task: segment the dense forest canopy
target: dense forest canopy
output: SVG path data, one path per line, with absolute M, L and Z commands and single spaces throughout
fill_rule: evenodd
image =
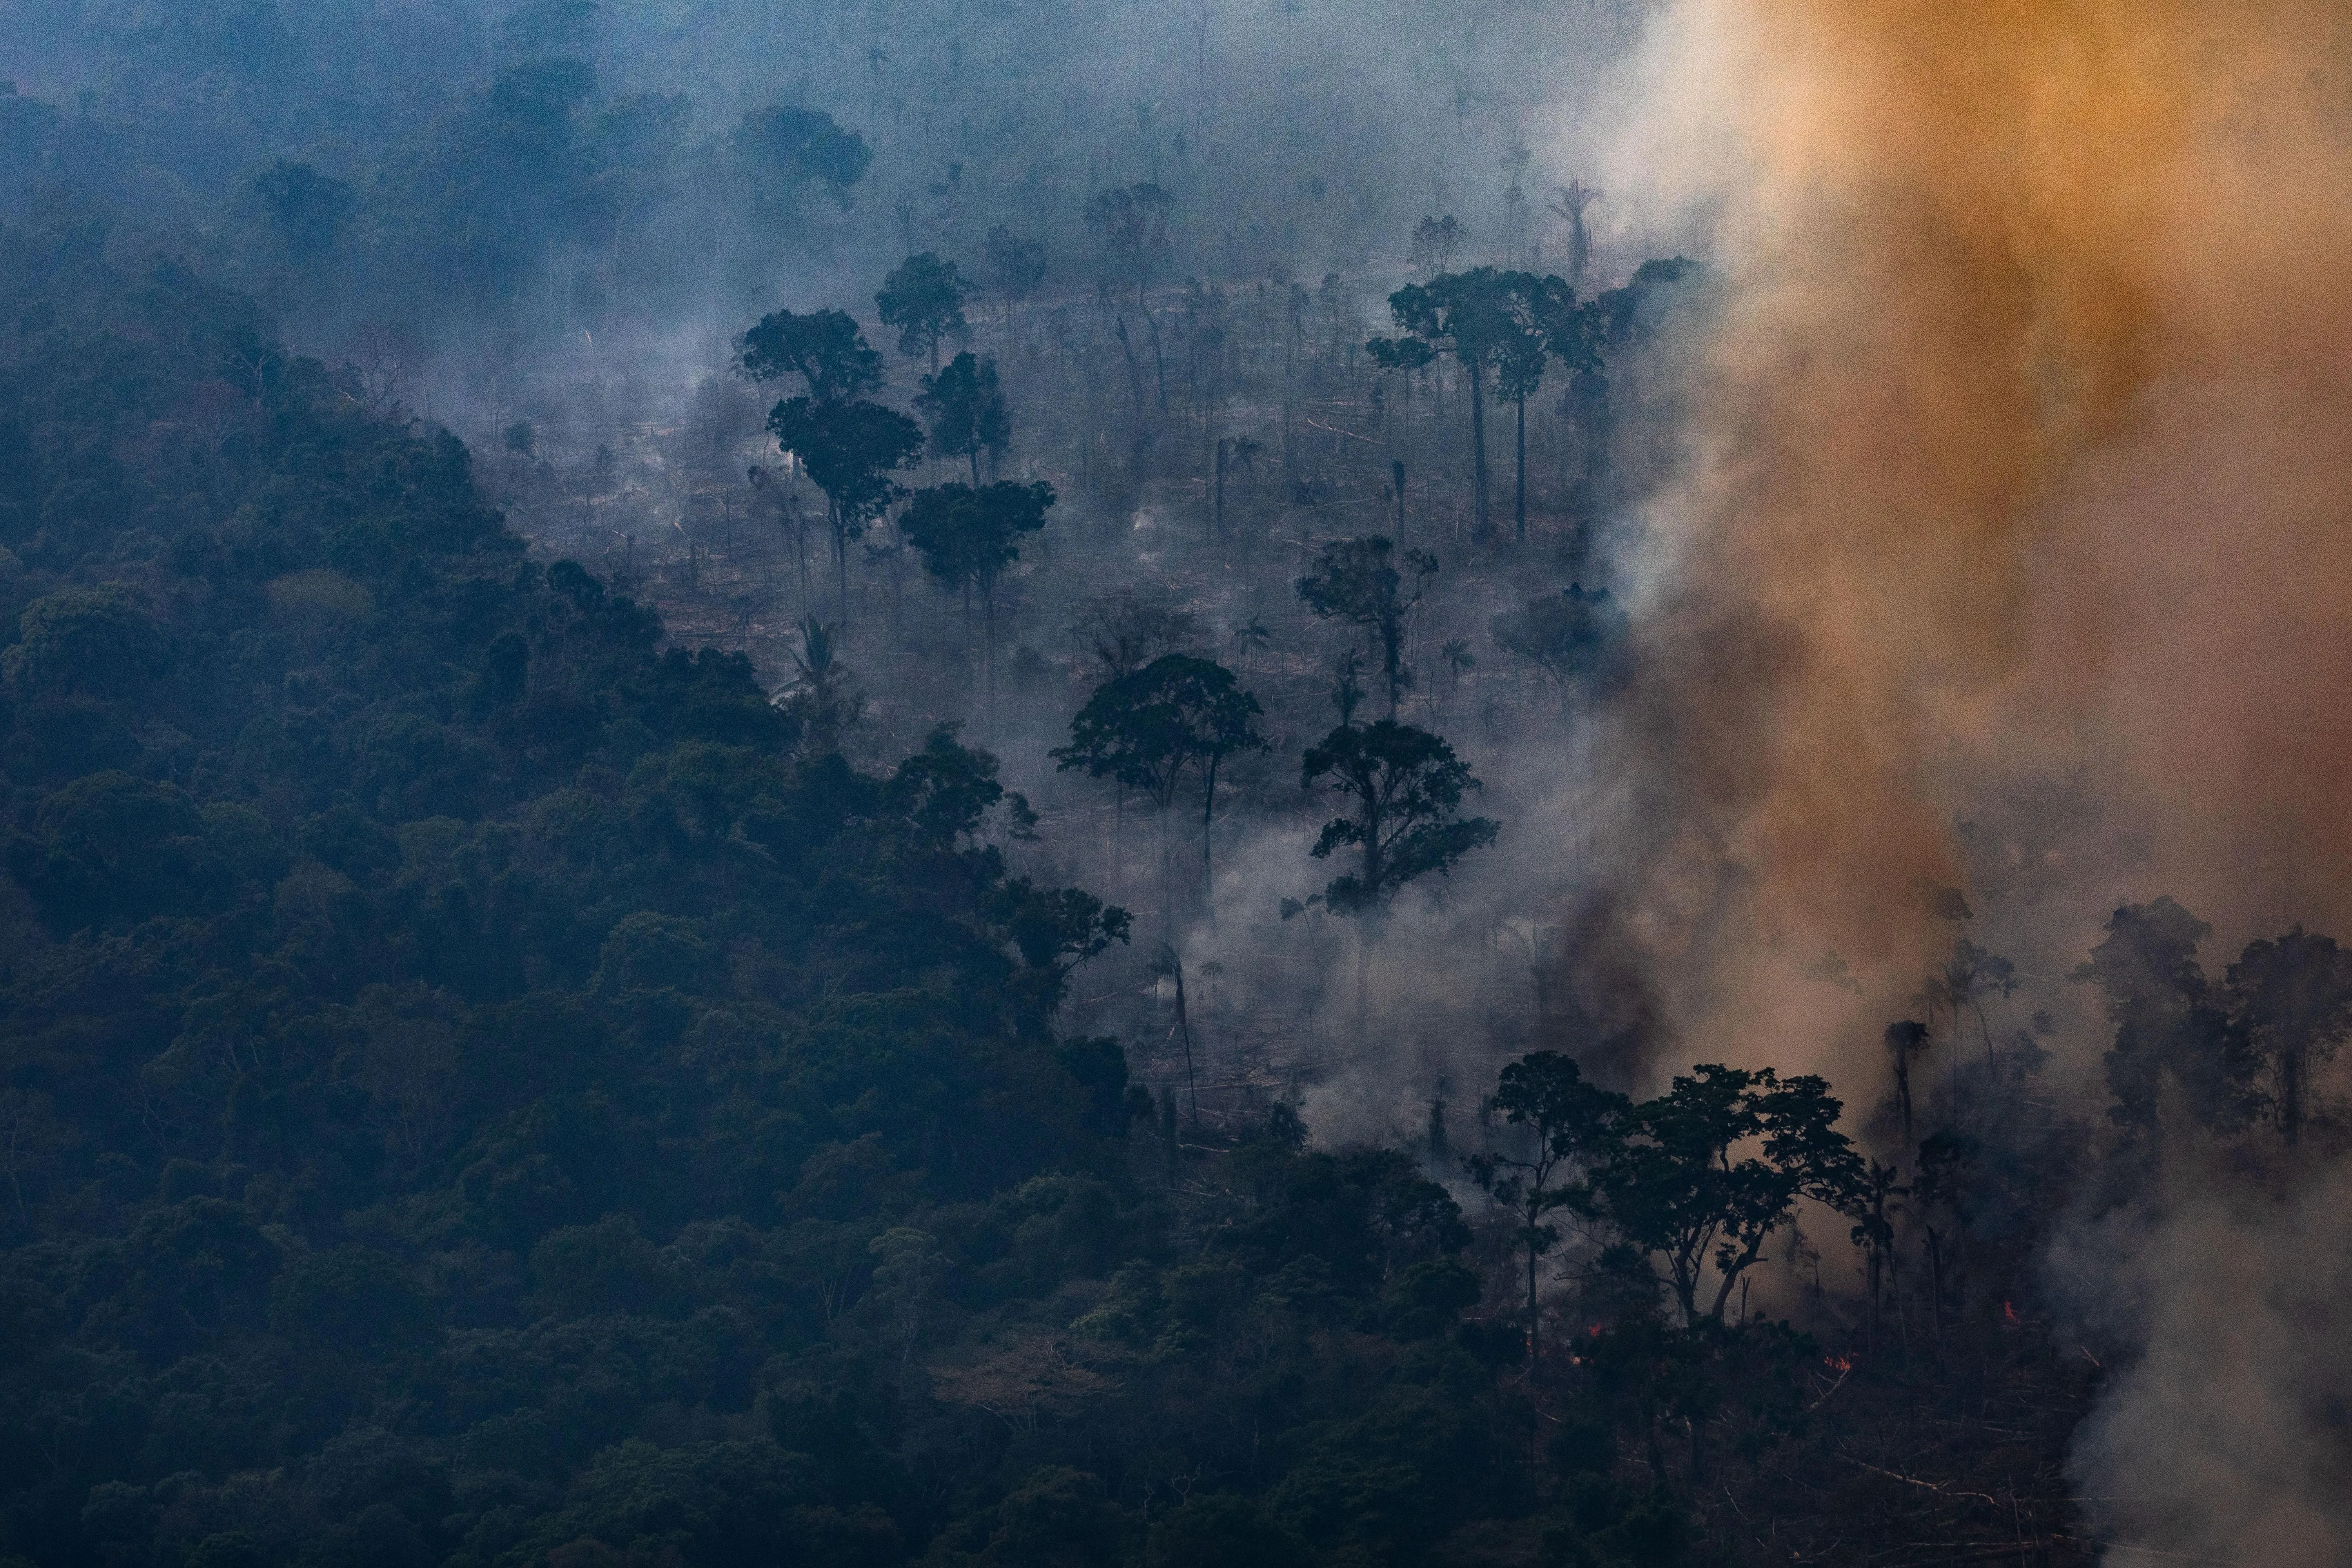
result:
M 1806 680 L 1863 702 L 1801 607 L 1866 600 L 1867 573 L 1772 517 L 1784 416 L 1825 450 L 1854 438 L 1793 398 L 1740 416 L 1741 334 L 1764 320 L 1801 363 L 1843 364 L 1702 222 L 1645 226 L 1598 185 L 1597 115 L 1643 69 L 1644 6 L 1495 1 L 1411 16 L 1355 3 L 1127 8 L 1082 0 L 290 5 L 260 0 L 0 0 L 0 1568 L 731 1568 L 737 1564 L 1554 1568 L 2219 1559 L 2205 1491 L 2116 1499 L 2096 1489 L 2158 1448 L 2151 1388 L 2208 1399 L 2149 1327 L 2199 1317 L 2161 1273 L 2227 1226 L 2317 1253 L 2343 1144 L 2352 960 L 2302 911 L 2199 910 L 2146 880 L 2148 838 L 2076 773 L 1964 776 L 1922 875 L 1825 787 L 1783 842 L 1750 830 L 1786 778 Z M 1814 866 L 1897 859 L 1826 951 L 1801 919 L 1756 936 L 1790 842 Z M 1801 580 L 1677 577 L 1709 510 L 1751 494 Z M 2345 1439 L 2325 1366 L 2275 1425 L 2325 1473 Z M 1823 763 L 1843 783 L 1908 775 L 1878 730 Z M 1906 587 L 1969 604 L 1982 561 L 1955 552 Z M 2307 1338 L 2335 1310 L 2284 1285 L 2271 1298 Z M 1804 505 L 1874 491 L 1853 464 Z

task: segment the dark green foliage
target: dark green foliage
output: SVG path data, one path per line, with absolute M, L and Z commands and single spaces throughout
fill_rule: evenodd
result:
M 1799 1197 L 1812 1199 L 1840 1213 L 1855 1214 L 1864 1195 L 1864 1164 L 1846 1136 L 1834 1129 L 1842 1107 L 1818 1076 L 1780 1078 L 1769 1068 L 1755 1071 L 1704 1064 L 1674 1079 L 1668 1093 L 1624 1110 L 1618 1140 L 1607 1150 L 1591 1179 L 1593 1208 L 1627 1244 L 1660 1260 L 1686 1324 L 1723 1318 L 1740 1276 L 1760 1258 L 1765 1239 L 1790 1221 Z M 1712 1266 L 1717 1287 L 1712 1301 L 1702 1306 L 1698 1296 L 1703 1274 Z
M 879 388 L 883 381 L 881 355 L 866 345 L 854 319 L 842 310 L 829 310 L 802 314 L 787 310 L 769 313 L 738 340 L 739 364 L 753 380 L 761 382 L 795 374 L 805 382 L 809 395 L 822 405 L 843 402 Z
M 1311 788 L 1319 781 L 1349 801 L 1349 814 L 1326 823 L 1311 853 L 1319 859 L 1344 847 L 1358 850 L 1360 868 L 1332 880 L 1321 895 L 1333 911 L 1373 918 L 1383 914 L 1404 886 L 1432 872 L 1443 875 L 1464 856 L 1496 840 L 1500 826 L 1489 818 L 1457 816 L 1465 793 L 1481 786 L 1441 737 L 1383 719 L 1367 727 L 1343 723 L 1306 753 L 1302 763 L 1301 785 Z
M 989 824 L 1027 820 L 988 758 L 940 735 L 882 777 L 811 752 L 739 656 L 662 648 L 659 622 L 571 562 L 534 566 L 477 495 L 454 440 L 362 418 L 315 366 L 277 352 L 241 310 L 167 268 L 136 292 L 101 270 L 0 273 L 57 306 L 50 326 L 0 342 L 0 425 L 23 432 L 44 490 L 10 595 L 1 737 L 10 902 L 0 906 L 0 1079 L 11 1165 L 1 1194 L 0 1546 L 46 1561 L 412 1562 L 900 1560 L 937 1522 L 897 1492 L 861 1492 L 748 1425 L 776 1356 L 847 1389 L 843 1365 L 901 1366 L 883 1300 L 921 1254 L 868 1248 L 896 1218 L 940 1226 L 1043 1178 L 1079 1192 L 1020 1288 L 1110 1265 L 1137 1224 L 1117 1189 L 1129 1116 L 1125 1060 L 1115 1042 L 1057 1040 L 1049 1022 L 1070 967 L 1125 937 L 1125 916 L 1076 891 L 1007 880 Z M 225 363 L 244 367 L 263 416 L 236 474 L 193 494 L 153 422 Z M 665 1409 L 717 1434 L 642 1442 Z M 80 487 L 108 502 L 69 514 L 54 498 Z M 954 1257 L 979 1281 L 993 1242 Z
M 803 395 L 776 404 L 766 423 L 782 449 L 796 456 L 826 496 L 845 621 L 846 617 L 847 545 L 901 490 L 889 475 L 915 464 L 923 447 L 921 430 L 910 417 L 878 404 L 847 397 L 818 398 Z M 828 384 L 846 384 L 836 378 Z
M 1532 600 L 1520 609 L 1499 614 L 1490 621 L 1490 632 L 1497 647 L 1533 664 L 1557 685 L 1564 706 L 1574 695 L 1603 696 L 1621 674 L 1629 621 L 1606 589 L 1586 590 L 1574 583 L 1556 595 Z
M 1253 695 L 1240 689 L 1231 672 L 1209 660 L 1171 653 L 1128 675 L 1118 677 L 1099 687 L 1072 721 L 1072 743 L 1052 753 L 1065 771 L 1075 769 L 1142 791 L 1162 807 L 1171 803 L 1185 771 L 1199 770 L 1211 791 L 1218 763 L 1236 750 L 1266 748 L 1252 722 L 1263 711 Z
M 2297 1142 L 2311 1111 L 2311 1080 L 2314 1071 L 2331 1060 L 2352 1030 L 2352 957 L 2331 938 L 2305 931 L 2299 925 L 2284 937 L 2251 942 L 2225 976 L 2233 1036 L 2266 1069 L 2274 1117 L 2287 1143 Z
M 1297 580 L 1294 591 L 1318 618 L 1334 619 L 1363 628 L 1379 647 L 1391 720 L 1394 720 L 1402 692 L 1412 685 L 1412 672 L 1402 661 L 1404 633 L 1427 580 L 1440 570 L 1434 554 L 1415 549 L 1405 550 L 1399 563 L 1391 540 L 1378 535 L 1332 541 L 1322 547 L 1314 571 Z M 1409 586 L 1404 573 L 1412 574 Z
M 896 489 L 888 475 L 912 464 L 921 450 L 921 434 L 914 422 L 898 412 L 869 402 L 818 402 L 803 396 L 777 404 L 768 421 L 782 448 L 802 458 L 813 481 L 826 493 L 831 507 L 852 539 L 895 496 Z
M 1263 711 L 1255 695 L 1241 689 L 1231 672 L 1213 662 L 1181 654 L 1166 654 L 1138 670 L 1104 683 L 1071 721 L 1072 743 L 1051 753 L 1064 771 L 1077 769 L 1140 791 L 1163 810 L 1171 805 L 1185 771 L 1197 772 L 1203 790 L 1203 868 L 1208 870 L 1217 776 L 1226 758 L 1239 752 L 1269 749 L 1254 723 Z
M 1484 1192 L 1515 1219 L 1514 1243 L 1524 1258 L 1530 1345 L 1539 1344 L 1539 1262 L 1558 1246 L 1562 1237 L 1549 1216 L 1563 1209 L 1590 1215 L 1595 1207 L 1590 1175 L 1608 1159 L 1620 1137 L 1629 1101 L 1585 1081 L 1576 1062 L 1555 1052 L 1538 1052 L 1508 1066 L 1501 1073 L 1494 1102 L 1511 1125 L 1528 1128 L 1532 1140 L 1523 1155 L 1499 1150 L 1472 1156 L 1465 1167 Z
M 980 485 L 980 455 L 1001 453 L 1011 440 L 1011 421 L 993 361 L 961 352 L 942 370 L 923 379 L 917 404 L 930 424 L 932 450 L 939 456 L 965 458 L 971 465 L 972 486 Z
M 910 359 L 928 358 L 938 374 L 938 353 L 943 339 L 964 336 L 969 331 L 961 305 L 974 289 L 961 277 L 954 263 L 941 261 L 936 254 L 929 251 L 910 256 L 888 274 L 876 298 L 877 311 L 883 324 L 898 328 L 899 352 Z
M 816 184 L 844 211 L 852 206 L 852 190 L 870 164 L 873 153 L 861 135 L 839 127 L 829 113 L 804 108 L 782 106 L 747 112 L 734 134 L 734 147 L 771 200 L 789 206 L 806 185 Z
M 1580 305 L 1570 284 L 1556 277 L 1481 267 L 1460 273 L 1439 273 L 1424 284 L 1410 284 L 1390 296 L 1391 318 L 1403 335 L 1371 339 L 1367 346 L 1375 363 L 1388 370 L 1418 371 L 1444 353 L 1453 354 L 1468 377 L 1473 430 L 1475 538 L 1484 540 L 1490 532 L 1484 402 L 1490 387 L 1496 400 L 1514 404 L 1517 416 L 1515 529 L 1517 539 L 1527 536 L 1525 404 L 1541 387 L 1549 362 L 1557 357 L 1572 374 L 1600 372 L 1602 321 L 1594 305 Z
M 350 183 L 322 174 L 310 164 L 280 159 L 251 183 L 253 193 L 263 204 L 272 229 L 289 258 L 299 263 L 313 261 L 329 251 L 352 216 L 356 199 Z
M 926 571 L 943 585 L 951 589 L 977 588 L 987 600 L 999 575 L 1018 558 L 1021 537 L 1041 531 L 1055 498 L 1052 487 L 1041 481 L 1026 485 L 1001 481 L 983 487 L 952 482 L 915 492 L 899 524 L 923 558 Z
M 1867 1200 L 1864 1163 L 1835 1124 L 1843 1107 L 1820 1078 L 1701 1064 L 1654 1100 L 1637 1102 L 1587 1082 L 1573 1059 L 1541 1051 L 1504 1069 L 1495 1100 L 1510 1123 L 1529 1130 L 1527 1152 L 1487 1153 L 1466 1162 L 1473 1176 L 1516 1221 L 1517 1245 L 1527 1258 L 1530 1317 L 1536 1309 L 1535 1261 L 1561 1239 L 1546 1216 L 1564 1210 L 1606 1230 L 1617 1257 L 1601 1254 L 1604 1269 L 1622 1273 L 1629 1264 L 1646 1277 L 1647 1258 L 1658 1258 L 1686 1327 L 1720 1322 L 1742 1275 L 1758 1262 L 1766 1238 L 1790 1222 L 1800 1197 L 1858 1216 Z M 1717 1289 L 1703 1308 L 1699 1289 L 1711 1269 Z

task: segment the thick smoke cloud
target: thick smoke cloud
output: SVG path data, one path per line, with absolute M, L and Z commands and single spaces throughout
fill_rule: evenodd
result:
M 1685 1037 L 1714 1054 L 1825 1068 L 1856 1089 L 1884 1073 L 1874 1040 L 1946 933 L 1921 889 L 1973 884 L 1985 919 L 2035 979 L 2062 978 L 2116 904 L 2168 890 L 2216 923 L 2215 953 L 2297 921 L 2338 930 L 2352 912 L 2352 821 L 2341 805 L 2352 720 L 2341 696 L 2352 676 L 2352 313 L 2340 260 L 2352 247 L 2352 17 L 2305 0 L 2087 0 L 2078 4 L 1685 0 L 1660 15 L 1628 87 L 1633 129 L 1619 144 L 1612 190 L 1648 193 L 1648 218 L 1706 250 L 1720 285 L 1717 316 L 1693 354 L 1694 436 L 1684 480 L 1652 510 L 1637 571 L 1651 653 L 1616 746 L 1633 779 L 1621 894 Z M 2290 1288 L 2312 1257 L 2341 1257 L 2348 1237 L 2329 1175 L 2282 1205 L 2200 1195 L 2187 1176 L 2074 1247 L 2075 1295 L 2138 1353 L 2079 1448 L 2083 1484 L 2126 1541 L 2288 1563 L 2347 1560 L 2352 1512 L 2311 1479 L 2343 1380 L 2311 1358 L 2318 1289 Z M 1849 963 L 1859 990 L 1803 978 L 1832 950 Z M 2087 1083 L 2101 1042 L 2076 1031 L 2070 1065 Z
M 2225 941 L 2285 918 L 2339 919 L 2329 868 L 2352 849 L 2328 789 L 2352 735 L 2330 693 L 2347 672 L 2344 509 L 2352 483 L 2341 440 L 2347 307 L 2333 276 L 2352 225 L 2343 201 L 2347 159 L 2326 68 L 2344 56 L 2346 26 L 2322 5 L 1757 5 L 1694 0 L 1662 17 L 1644 52 L 1635 132 L 1618 148 L 1621 188 L 1642 182 L 1706 245 L 1722 281 L 1720 312 L 1696 357 L 1688 479 L 1654 506 L 1641 578 L 1654 656 L 1625 723 L 1651 827 L 1628 840 L 1654 942 L 1687 944 L 1713 921 L 1713 956 L 1738 967 L 1765 953 L 1784 975 L 1833 948 L 1866 980 L 1911 977 L 1937 933 L 1918 890 L 1966 878 L 1953 822 L 2026 778 L 2080 774 L 2148 847 L 2136 864 L 2084 864 L 2059 882 L 2087 911 L 2159 884 L 2214 918 Z M 1736 932 L 1723 929 L 1723 865 L 1738 866 Z M 1691 997 L 1754 999 L 1756 976 Z

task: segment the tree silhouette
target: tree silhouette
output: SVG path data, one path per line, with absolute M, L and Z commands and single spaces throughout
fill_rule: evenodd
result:
M 1515 540 L 1524 543 L 1527 529 L 1526 403 L 1541 388 L 1550 359 L 1557 358 L 1573 374 L 1590 374 L 1601 370 L 1598 314 L 1594 308 L 1578 305 L 1574 289 L 1558 277 L 1516 272 L 1502 275 L 1504 307 L 1517 330 L 1507 338 L 1496 356 L 1496 395 L 1515 406 Z
M 1525 537 L 1525 403 L 1540 388 L 1549 359 L 1559 356 L 1573 370 L 1598 369 L 1601 319 L 1592 309 L 1577 306 L 1574 290 L 1559 278 L 1480 267 L 1460 273 L 1443 273 L 1397 290 L 1390 299 L 1391 317 L 1403 334 L 1401 338 L 1373 338 L 1367 345 L 1376 363 L 1387 369 L 1412 371 L 1431 363 L 1440 352 L 1453 354 L 1469 382 L 1474 463 L 1474 537 L 1483 541 L 1492 533 L 1484 405 L 1489 384 L 1497 398 L 1515 404 L 1518 417 L 1517 537 Z
M 1927 1026 L 1915 1020 L 1902 1020 L 1886 1026 L 1883 1039 L 1891 1054 L 1897 1107 L 1903 1128 L 1903 1148 L 1908 1152 L 1913 1142 L 1913 1101 L 1910 1075 L 1912 1065 L 1929 1046 L 1931 1037 Z
M 1481 1189 L 1515 1216 L 1514 1238 L 1525 1258 L 1530 1353 L 1540 1359 L 1538 1263 L 1559 1243 L 1559 1233 L 1547 1217 L 1558 1210 L 1591 1213 L 1590 1169 L 1607 1157 L 1619 1138 L 1619 1124 L 1629 1108 L 1626 1099 L 1584 1081 L 1576 1061 L 1554 1052 L 1539 1052 L 1504 1068 L 1494 1101 L 1510 1124 L 1528 1127 L 1534 1142 L 1525 1156 L 1493 1151 L 1466 1159 L 1464 1167 Z
M 844 733 L 856 723 L 864 707 L 865 697 L 851 686 L 851 672 L 838 661 L 840 626 L 804 616 L 798 625 L 802 647 L 792 653 L 796 674 L 779 705 L 801 724 L 804 752 L 820 757 L 839 752 Z
M 2153 1133 L 2158 1126 L 2166 1082 L 2176 1085 L 2188 1113 L 2207 1126 L 2227 1129 L 2242 1125 L 2258 1106 L 2255 1081 L 2261 1064 L 2247 1036 L 2233 1028 L 2195 957 L 2196 948 L 2211 929 L 2168 895 L 2148 903 L 2121 907 L 2107 921 L 2105 938 L 2072 976 L 2099 988 L 2116 1035 L 2104 1060 L 2114 1101 L 2108 1115 L 2116 1124 L 2137 1133 Z
M 279 159 L 251 182 L 251 189 L 265 209 L 271 227 L 291 261 L 304 265 L 326 255 L 350 220 L 356 204 L 354 189 L 348 182 L 320 174 L 312 164 Z
M 1347 815 L 1327 822 L 1310 853 L 1320 859 L 1344 847 L 1357 849 L 1359 868 L 1329 882 L 1322 896 L 1330 910 L 1377 923 L 1403 886 L 1429 873 L 1446 874 L 1465 854 L 1494 842 L 1500 826 L 1490 818 L 1457 816 L 1465 793 L 1483 787 L 1441 737 L 1383 719 L 1365 727 L 1343 723 L 1306 753 L 1302 764 L 1301 785 L 1311 789 L 1320 781 L 1350 802 Z
M 1759 1259 L 1765 1239 L 1791 1218 L 1799 1197 L 1811 1198 L 1851 1216 L 1867 1202 L 1867 1176 L 1862 1159 L 1834 1124 L 1843 1107 L 1818 1076 L 1780 1079 L 1771 1068 L 1754 1071 L 1703 1064 L 1674 1079 L 1666 1094 L 1633 1107 L 1622 1115 L 1622 1135 L 1591 1177 L 1595 1213 L 1640 1253 L 1660 1258 L 1686 1325 L 1705 1316 L 1720 1321 L 1739 1278 Z M 1697 1299 L 1706 1268 L 1717 1270 L 1717 1289 L 1705 1310 Z M 1735 1158 L 1734 1151 L 1749 1144 L 1756 1152 Z
M 1042 284 L 1047 269 L 1043 244 L 1021 237 L 1003 225 L 992 226 L 982 243 L 990 282 L 1004 296 L 1008 351 L 1012 342 L 1012 329 L 1015 308 Z
M 900 530 L 924 558 L 926 571 L 944 585 L 968 594 L 976 589 L 982 603 L 984 629 L 983 667 L 990 706 L 993 704 L 994 587 L 1001 572 L 1018 559 L 1021 537 L 1044 529 L 1046 510 L 1055 503 L 1055 490 L 1044 481 L 1024 485 L 1001 480 L 982 488 L 953 482 L 916 492 L 899 521 Z
M 1084 220 L 1097 232 L 1108 281 L 1115 279 L 1114 298 L 1123 298 L 1130 289 L 1152 338 L 1160 412 L 1166 413 L 1166 377 L 1157 319 L 1149 308 L 1148 292 L 1150 279 L 1168 247 L 1168 227 L 1174 197 L 1156 183 L 1146 182 L 1098 193 L 1087 201 Z M 1123 314 L 1117 322 L 1123 347 L 1128 342 Z M 1136 412 L 1139 422 L 1142 416 L 1139 395 Z
M 1184 652 L 1197 643 L 1201 631 L 1196 618 L 1189 612 L 1122 588 L 1097 595 L 1085 605 L 1070 633 L 1098 666 L 1105 682 L 1133 673 L 1167 654 Z
M 1114 678 L 1097 689 L 1071 722 L 1072 742 L 1052 752 L 1063 771 L 1077 770 L 1144 792 L 1160 810 L 1169 807 L 1187 770 L 1198 773 L 1202 788 L 1202 870 L 1204 881 L 1212 872 L 1212 837 L 1217 777 L 1224 760 L 1238 752 L 1268 750 L 1254 721 L 1264 712 L 1255 694 L 1240 689 L 1232 673 L 1213 661 L 1171 652 L 1132 673 Z
M 1379 644 L 1390 719 L 1395 718 L 1402 691 L 1412 685 L 1412 673 L 1402 662 L 1403 639 L 1410 616 L 1421 600 L 1423 583 L 1440 569 L 1434 554 L 1409 548 L 1403 552 L 1402 565 L 1413 574 L 1409 593 L 1403 575 L 1391 561 L 1396 551 L 1391 540 L 1378 535 L 1329 542 L 1321 550 L 1314 571 L 1296 582 L 1297 595 L 1319 618 L 1341 620 L 1365 628 Z
M 1568 282 L 1570 288 L 1580 289 L 1584 286 L 1584 276 L 1591 260 L 1591 237 L 1585 215 L 1587 208 L 1602 195 L 1601 190 L 1583 186 L 1580 181 L 1572 180 L 1569 184 L 1559 188 L 1559 201 L 1547 204 L 1549 209 L 1569 224 L 1570 232 Z
M 1431 277 L 1444 273 L 1450 267 L 1453 257 L 1467 237 L 1467 230 L 1451 214 L 1442 217 L 1425 216 L 1413 228 L 1409 254 L 1409 264 L 1413 269 Z
M 1564 709 L 1579 687 L 1589 690 L 1604 686 L 1613 673 L 1627 629 L 1626 616 L 1605 589 L 1586 590 L 1573 583 L 1559 594 L 1530 601 L 1519 609 L 1497 614 L 1489 623 L 1490 633 L 1499 649 L 1531 662 L 1555 684 Z
M 746 113 L 733 135 L 733 146 L 780 205 L 789 208 L 807 184 L 819 184 L 841 210 L 853 206 L 852 189 L 865 173 L 874 155 L 861 135 L 838 126 L 829 113 L 800 107 L 779 106 Z
M 1410 284 L 1390 296 L 1391 318 L 1404 334 L 1403 340 L 1374 338 L 1367 344 L 1378 363 L 1403 366 L 1415 358 L 1425 363 L 1439 353 L 1452 353 L 1468 379 L 1473 442 L 1474 537 L 1482 542 L 1490 536 L 1489 485 L 1484 413 L 1487 388 L 1500 355 L 1521 335 L 1519 324 L 1509 310 L 1502 274 L 1490 267 L 1439 275 L 1425 284 Z
M 855 320 L 839 310 L 828 310 L 804 314 L 785 310 L 767 314 L 738 340 L 738 363 L 746 374 L 758 383 L 796 374 L 804 381 L 810 397 L 820 404 L 842 403 L 879 388 L 883 383 L 882 356 L 866 343 Z
M 2231 1026 L 2250 1052 L 2267 1068 L 2273 1089 L 2273 1109 L 2284 1138 L 2290 1146 L 2298 1143 L 2309 1113 L 2310 1078 L 2314 1068 L 2330 1061 L 2352 1029 L 2352 956 L 2329 937 L 2305 932 L 2299 924 L 2284 937 L 2251 942 L 2225 974 Z
M 940 456 L 965 458 L 969 461 L 973 487 L 980 485 L 980 453 L 1001 454 L 1011 439 L 1010 416 L 992 359 L 976 359 L 969 351 L 957 354 L 944 369 L 922 379 L 916 405 L 929 422 L 932 450 Z
M 864 400 L 822 401 L 802 395 L 779 403 L 771 412 L 767 426 L 783 450 L 794 454 L 828 500 L 828 521 L 834 540 L 842 619 L 847 618 L 846 546 L 901 491 L 889 474 L 912 465 L 923 448 L 922 432 L 912 419 L 889 408 Z
M 961 304 L 973 289 L 960 275 L 953 262 L 942 262 L 934 252 L 911 255 L 887 275 L 875 300 L 882 323 L 898 328 L 899 352 L 910 359 L 928 358 L 933 376 L 939 374 L 939 345 L 948 337 L 962 338 L 970 331 Z

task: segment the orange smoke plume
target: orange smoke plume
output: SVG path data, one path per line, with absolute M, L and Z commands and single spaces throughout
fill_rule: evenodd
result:
M 1624 751 L 1640 778 L 1629 907 L 1664 969 L 1704 977 L 1680 1003 L 1686 1026 L 1737 1012 L 1766 1035 L 1754 1055 L 1785 1061 L 1883 1011 L 1941 940 L 1919 889 L 1964 883 L 1986 844 L 1964 846 L 1954 828 L 2038 779 L 2074 777 L 2105 814 L 2099 842 L 2011 847 L 2081 916 L 2167 889 L 2232 932 L 2352 915 L 2352 15 L 2311 0 L 1683 0 L 1654 26 L 1625 174 L 1706 216 L 1721 300 L 1691 380 L 1694 441 L 1684 478 L 1653 508 L 1644 684 L 1628 712 Z M 1866 1004 L 1780 983 L 1832 948 L 1872 985 Z

